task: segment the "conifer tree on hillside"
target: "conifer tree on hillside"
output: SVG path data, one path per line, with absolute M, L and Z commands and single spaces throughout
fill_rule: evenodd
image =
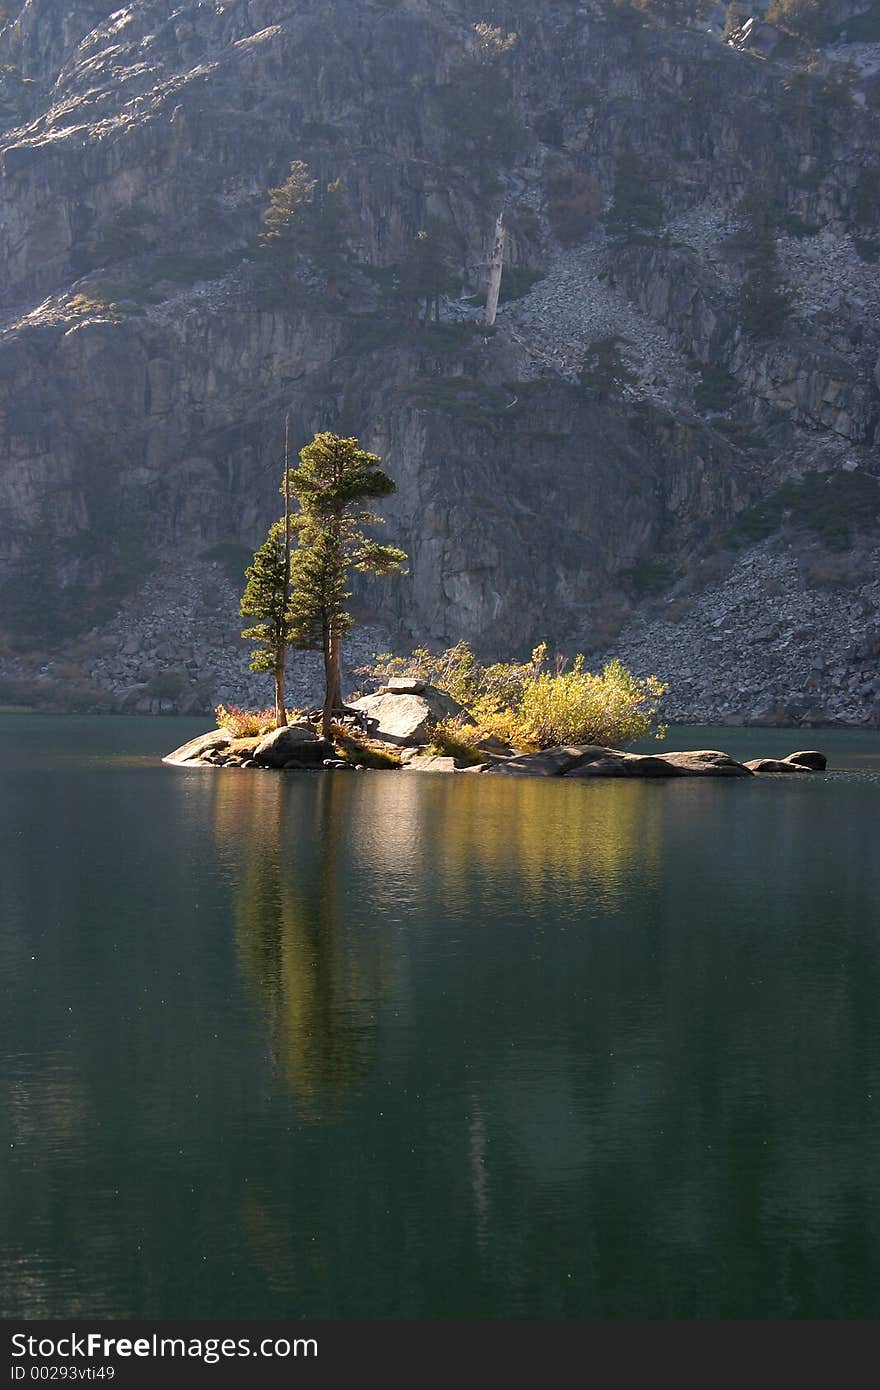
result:
M 763 234 L 755 247 L 749 265 L 749 270 L 741 289 L 740 302 L 741 317 L 746 330 L 759 338 L 777 336 L 783 329 L 791 311 L 793 295 L 786 285 L 780 269 L 775 239 L 770 234 Z
M 662 199 L 653 185 L 652 179 L 647 167 L 631 147 L 626 147 L 620 155 L 616 169 L 612 204 L 605 218 L 607 229 L 613 234 L 626 233 L 657 228 L 662 223 L 664 211 Z
M 776 239 L 780 216 L 779 208 L 768 186 L 759 179 L 745 194 L 740 204 L 740 211 L 744 219 L 746 233 L 751 242 L 752 249 L 740 295 L 740 311 L 744 328 L 754 336 L 764 338 L 776 336 L 782 331 L 791 311 L 793 296 L 784 279 L 779 261 Z
M 821 0 L 771 0 L 767 13 L 768 22 L 775 24 L 810 43 L 816 43 L 820 41 L 828 23 L 825 13 L 825 6 Z
M 310 177 L 309 166 L 301 161 L 293 161 L 290 166 L 290 172 L 282 184 L 268 190 L 269 203 L 263 214 L 263 229 L 259 238 L 263 245 L 272 246 L 281 243 L 288 243 L 303 236 L 308 229 L 311 205 L 318 180 Z
M 407 558 L 403 550 L 370 539 L 364 530 L 384 523 L 367 504 L 396 490 L 393 480 L 381 470 L 379 457 L 360 449 L 358 440 L 321 432 L 300 452 L 300 466 L 288 474 L 291 495 L 297 499 L 300 509 L 296 519 L 298 545 L 292 556 L 290 614 L 297 646 L 323 651 L 325 677 L 322 727 L 325 738 L 329 735 L 333 714 L 343 708 L 341 686 L 342 644 L 354 621 L 347 607 L 352 569 L 383 576 L 400 573 Z
M 743 25 L 744 18 L 741 6 L 744 0 L 729 0 L 726 13 L 723 34 L 723 38 L 727 39 L 737 30 Z
M 712 0 L 614 0 L 616 7 L 620 9 L 632 8 L 653 18 L 659 19 L 667 23 L 686 24 L 693 20 L 702 19 L 711 7 Z
M 269 203 L 263 214 L 263 226 L 259 239 L 263 251 L 277 267 L 298 253 L 311 257 L 327 274 L 327 296 L 333 299 L 336 295 L 341 262 L 346 250 L 351 230 L 351 218 L 343 181 L 339 178 L 324 185 L 312 175 L 308 165 L 301 161 L 293 161 L 287 178 L 280 186 L 268 190 Z
M 418 320 L 420 304 L 424 304 L 423 324 L 427 326 L 431 322 L 432 314 L 435 321 L 440 321 L 440 298 L 452 288 L 452 278 L 449 266 L 448 233 L 445 224 L 433 217 L 425 227 L 419 230 L 398 270 L 398 293 L 401 301 L 409 307 L 414 318 Z

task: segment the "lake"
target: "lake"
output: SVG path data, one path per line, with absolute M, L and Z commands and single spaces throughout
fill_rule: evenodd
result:
M 836 731 L 674 730 L 667 747 L 719 747 L 743 758 L 821 747 L 835 771 L 786 779 L 562 782 L 388 773 L 275 774 L 161 767 L 157 757 L 202 730 L 205 721 L 57 717 L 0 715 L 0 966 L 3 978 L 0 1309 L 6 1316 L 112 1318 L 876 1318 L 880 1313 L 880 735 Z

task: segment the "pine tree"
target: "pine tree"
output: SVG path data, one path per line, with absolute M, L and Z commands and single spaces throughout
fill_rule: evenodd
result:
M 448 232 L 445 224 L 438 219 L 430 219 L 426 227 L 419 230 L 398 270 L 398 293 L 402 301 L 410 307 L 414 318 L 418 320 L 420 303 L 424 302 L 424 326 L 429 325 L 432 315 L 438 323 L 440 318 L 440 297 L 451 288 L 452 281 L 448 256 Z
M 741 290 L 740 308 L 743 325 L 749 333 L 762 338 L 777 336 L 783 329 L 792 307 L 792 293 L 785 283 L 780 270 L 775 238 L 770 230 L 765 230 L 758 237 L 750 260 L 748 273 Z
M 327 294 L 330 299 L 336 297 L 340 266 L 351 231 L 351 219 L 343 182 L 340 178 L 324 185 L 311 176 L 309 166 L 301 161 L 293 161 L 287 179 L 279 186 L 268 190 L 269 203 L 263 214 L 263 228 L 259 239 L 263 251 L 277 268 L 288 265 L 292 256 L 297 253 L 311 257 L 327 273 Z
M 818 43 L 829 25 L 823 13 L 823 6 L 820 0 L 771 0 L 767 13 L 768 22 L 775 24 L 810 43 Z
M 722 37 L 726 40 L 730 38 L 732 34 L 742 26 L 743 20 L 743 15 L 741 9 L 742 0 L 729 0 L 726 13 L 723 33 Z
M 380 469 L 380 458 L 360 449 L 357 438 L 343 438 L 328 432 L 318 434 L 300 453 L 300 467 L 289 473 L 290 491 L 301 507 L 296 520 L 298 542 L 291 564 L 292 592 L 290 611 L 297 646 L 322 650 L 324 660 L 325 684 L 322 725 L 325 738 L 329 735 L 333 714 L 342 708 L 341 676 L 342 644 L 354 621 L 347 609 L 352 569 L 379 575 L 399 574 L 407 557 L 403 550 L 368 539 L 365 530 L 383 522 L 365 503 L 396 491 L 394 481 Z
M 631 148 L 626 148 L 619 158 L 615 174 L 613 201 L 605 219 L 608 231 L 612 233 L 628 233 L 636 230 L 657 228 L 662 222 L 664 210 L 662 200 L 652 185 L 647 168 Z
M 615 0 L 615 5 L 621 8 L 632 6 L 635 10 L 668 23 L 687 24 L 693 20 L 702 19 L 709 8 L 709 0 Z
M 314 258 L 327 272 L 327 294 L 330 299 L 336 296 L 341 263 L 343 259 L 351 230 L 351 219 L 343 181 L 338 179 L 323 186 L 317 186 L 313 197 L 307 232 L 307 243 Z
M 603 402 L 613 396 L 620 397 L 626 388 L 637 384 L 637 376 L 630 370 L 619 345 L 624 341 L 616 335 L 593 341 L 589 346 L 579 376 L 580 384 L 588 394 Z
M 273 247 L 300 237 L 308 229 L 311 205 L 318 180 L 310 177 L 309 166 L 301 161 L 293 161 L 290 166 L 289 175 L 280 186 L 268 190 L 269 204 L 263 214 L 263 230 L 260 235 L 262 245 Z
M 246 571 L 247 584 L 241 600 L 240 611 L 242 618 L 256 618 L 256 623 L 242 631 L 242 637 L 257 643 L 251 655 L 250 670 L 257 672 L 272 673 L 274 681 L 276 727 L 283 727 L 287 722 L 285 704 L 285 659 L 287 646 L 293 641 L 294 625 L 291 615 L 289 545 L 286 541 L 285 520 L 278 520 L 271 526 L 266 540 L 255 553 L 252 565 Z

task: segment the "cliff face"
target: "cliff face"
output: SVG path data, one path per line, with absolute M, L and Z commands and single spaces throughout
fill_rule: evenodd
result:
M 407 579 L 358 591 L 359 610 L 397 641 L 469 639 L 487 653 L 525 652 L 537 640 L 625 655 L 657 605 L 697 615 L 710 566 L 724 570 L 751 540 L 810 556 L 825 542 L 857 557 L 834 583 L 830 628 L 814 632 L 817 649 L 874 622 L 870 565 L 878 405 L 880 43 L 870 40 L 872 5 L 838 5 L 817 55 L 787 33 L 723 43 L 717 14 L 698 27 L 665 27 L 608 4 L 499 5 L 487 16 L 464 3 L 249 0 L 184 5 L 146 0 L 118 9 L 97 0 L 14 0 L 0 40 L 0 256 L 5 270 L 0 338 L 0 581 L 6 582 L 7 674 L 59 679 L 59 648 L 75 678 L 150 707 L 167 666 L 181 677 L 166 706 L 251 695 L 240 660 L 209 657 L 206 629 L 234 627 L 235 603 L 221 566 L 258 542 L 276 510 L 282 419 L 290 408 L 298 445 L 319 428 L 358 433 L 398 481 L 388 530 L 412 555 Z M 303 262 L 282 293 L 267 277 L 255 245 L 267 189 L 281 182 L 292 160 L 304 160 L 323 183 L 342 178 L 352 221 L 336 294 L 320 265 Z M 388 291 L 416 233 L 431 218 L 444 224 L 459 289 L 446 297 L 440 326 L 416 328 Z M 765 335 L 745 330 L 739 289 L 756 255 L 741 205 L 773 207 L 772 240 L 793 304 L 783 327 Z M 481 333 L 473 294 L 500 207 L 508 224 L 508 290 L 494 335 Z M 807 716 L 871 720 L 870 649 L 853 688 L 819 683 Z M 165 570 L 176 599 L 187 588 L 189 669 L 153 642 Z M 844 520 L 774 503 L 791 478 L 829 476 Z M 474 23 L 486 19 L 519 36 L 508 52 L 474 58 Z M 611 340 L 616 373 L 580 382 L 581 369 Z M 119 605 L 143 649 L 116 660 Z M 43 621 L 42 653 L 22 650 L 21 627 Z M 735 642 L 706 652 L 715 672 L 739 660 Z M 753 537 L 747 524 L 768 503 L 777 528 Z M 855 477 L 861 510 L 847 501 Z

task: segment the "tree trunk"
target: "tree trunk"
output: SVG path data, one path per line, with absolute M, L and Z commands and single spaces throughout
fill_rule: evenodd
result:
M 502 274 L 505 238 L 505 231 L 502 212 L 497 218 L 495 241 L 491 258 L 489 264 L 486 305 L 484 320 L 484 326 L 491 327 L 495 324 Z
M 286 627 L 290 588 L 291 527 L 290 504 L 289 438 L 290 424 L 290 416 L 288 412 L 285 421 L 284 454 L 284 489 L 285 509 L 284 578 L 283 587 L 282 624 Z M 276 654 L 275 683 L 275 714 L 276 728 L 285 727 L 287 723 L 285 703 L 285 654 L 286 630 L 281 633 L 281 642 Z
M 322 736 L 329 739 L 334 713 L 341 711 L 343 707 L 341 688 L 341 663 L 342 649 L 341 642 L 331 628 L 325 637 L 324 646 L 325 681 L 325 695 L 322 716 Z
M 285 679 L 283 649 L 281 659 L 276 664 L 274 673 L 275 695 L 275 722 L 276 728 L 286 727 L 287 722 L 285 704 Z

